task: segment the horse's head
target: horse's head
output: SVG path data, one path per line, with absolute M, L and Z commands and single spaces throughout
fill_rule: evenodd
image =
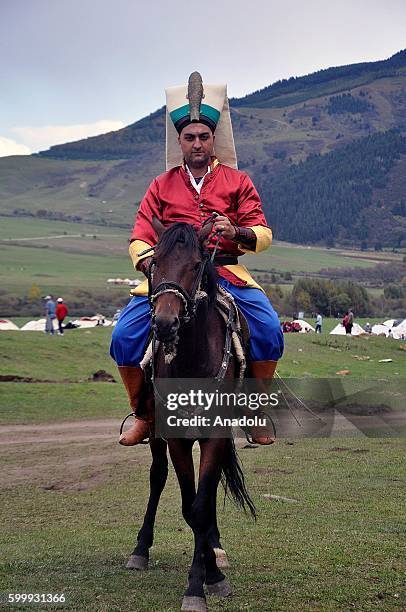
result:
M 209 300 L 213 299 L 216 289 L 215 272 L 207 254 L 205 242 L 212 228 L 212 224 L 208 224 L 198 232 L 191 226 L 185 223 L 175 223 L 167 229 L 154 217 L 153 225 L 159 239 L 155 249 L 150 269 L 150 286 L 149 291 L 153 309 L 153 325 L 157 338 L 165 343 L 171 343 L 176 342 L 177 334 L 182 320 L 188 321 L 195 313 L 199 300 L 206 296 Z

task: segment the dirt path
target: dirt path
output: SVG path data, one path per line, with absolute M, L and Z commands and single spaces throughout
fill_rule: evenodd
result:
M 124 448 L 118 444 L 119 419 L 93 420 L 32 424 L 6 424 L 0 426 L 0 459 L 2 466 L 0 473 L 0 488 L 35 487 L 44 491 L 83 491 L 100 486 L 108 482 L 113 486 L 118 472 L 129 463 L 134 466 L 134 479 L 147 478 L 151 459 L 148 445 Z M 350 434 L 364 437 L 343 415 L 337 415 L 332 429 L 337 434 Z M 237 448 L 246 447 L 246 439 L 237 438 Z M 285 442 L 281 437 L 280 443 Z
M 94 234 L 87 233 L 85 234 L 65 234 L 44 236 L 24 237 L 4 238 L 0 239 L 0 242 L 14 242 L 31 241 L 40 240 L 38 241 L 47 240 L 59 239 L 78 238 L 93 238 Z M 95 234 L 98 238 L 113 237 L 122 237 L 122 234 Z
M 5 489 L 17 486 L 33 486 L 46 491 L 78 491 L 91 489 L 109 480 L 114 481 L 114 476 L 123 464 L 134 463 L 134 476 L 137 469 L 146 472 L 150 463 L 149 447 L 145 445 L 131 448 L 122 447 L 118 443 L 119 420 L 110 419 L 23 425 L 0 425 L 0 459 L 2 466 L 0 473 L 0 487 Z
M 0 425 L 0 447 L 18 444 L 41 443 L 69 443 L 77 441 L 82 442 L 91 441 L 97 439 L 116 440 L 118 429 L 118 419 L 110 419 L 106 420 L 85 420 L 81 421 L 23 425 Z

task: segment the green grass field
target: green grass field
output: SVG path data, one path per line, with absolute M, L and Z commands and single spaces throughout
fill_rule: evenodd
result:
M 28 297 L 34 286 L 41 296 L 49 293 L 57 296 L 61 295 L 73 305 L 78 301 L 80 314 L 92 314 L 102 308 L 106 315 L 111 315 L 116 307 L 125 305 L 128 299 L 128 288 L 108 285 L 107 278 L 141 278 L 140 273 L 135 273 L 128 255 L 128 244 L 129 230 L 32 218 L 2 217 L 0 225 L 0 256 L 2 264 L 0 268 L 0 316 L 9 316 L 13 313 L 25 314 L 21 305 Z M 397 261 L 402 256 L 391 253 L 380 253 L 378 258 L 358 252 L 342 251 L 277 243 L 265 254 L 245 256 L 242 261 L 250 270 L 266 272 L 272 271 L 313 274 L 324 268 L 369 267 L 379 262 Z M 29 304 L 28 312 L 42 314 L 42 305 L 38 300 Z M 375 296 L 381 293 L 382 289 L 370 289 Z M 88 304 L 89 312 L 83 311 L 84 303 Z M 282 286 L 286 291 L 290 286 Z
M 99 289 L 108 288 L 107 279 L 111 277 L 134 277 L 134 272 L 129 257 L 113 255 L 106 258 L 95 254 L 81 254 L 75 253 L 67 254 L 56 249 L 52 251 L 46 248 L 34 248 L 14 246 L 0 246 L 0 250 L 2 262 L 2 271 L 0 277 L 2 288 L 17 291 L 27 291 L 34 283 L 46 290 L 57 288 L 63 288 L 68 289 L 85 287 Z
M 404 558 L 399 544 L 404 532 L 404 486 L 401 475 L 404 440 L 330 440 L 282 441 L 274 447 L 240 451 L 250 491 L 257 506 L 259 518 L 256 524 L 228 503 L 218 511 L 223 544 L 232 563 L 226 572 L 235 593 L 228 600 L 208 599 L 209 611 L 263 611 L 400 610 L 405 606 L 402 570 Z M 1 445 L 1 456 L 13 481 L 2 482 L 1 591 L 65 593 L 69 610 L 136 612 L 172 612 L 179 610 L 192 550 L 192 536 L 181 516 L 178 489 L 172 469 L 158 512 L 155 542 L 152 552 L 149 573 L 131 573 L 123 569 L 144 513 L 148 486 L 149 455 L 145 448 L 123 449 L 112 440 L 70 442 L 57 440 L 39 444 Z M 298 503 L 283 503 L 263 496 L 273 494 L 296 499 Z
M 370 260 L 357 257 L 345 257 L 341 251 L 331 251 L 323 248 L 300 246 L 281 246 L 278 244 L 273 246 L 265 253 L 261 253 L 257 255 L 250 255 L 244 256 L 244 263 L 249 269 L 268 270 L 273 269 L 284 272 L 304 272 L 313 273 L 325 268 L 362 267 L 371 267 L 377 263 Z
M 111 328 L 93 329 L 68 331 L 62 336 L 49 337 L 39 332 L 0 332 L 0 375 L 8 375 L 30 377 L 38 380 L 55 382 L 33 384 L 0 382 L 2 401 L 1 419 L 5 422 L 35 422 L 42 419 L 43 401 L 47 397 L 47 419 L 54 421 L 59 421 L 84 418 L 119 417 L 125 414 L 126 398 L 121 384 L 93 383 L 88 381 L 97 370 L 104 370 L 119 381 L 116 368 L 108 353 L 111 332 Z M 390 401 L 399 404 L 399 386 L 406 375 L 405 353 L 399 348 L 404 342 L 382 338 L 348 338 L 340 336 L 332 336 L 327 333 L 336 323 L 335 318 L 324 322 L 326 333 L 319 336 L 312 334 L 285 334 L 285 352 L 277 371 L 284 378 L 337 378 L 336 371 L 351 370 L 345 381 L 370 380 L 392 381 L 394 395 Z M 380 363 L 379 359 L 393 359 L 388 363 Z
M 2 287 L 13 289 L 22 285 L 26 286 L 33 282 L 41 283 L 47 291 L 56 283 L 60 285 L 61 280 L 66 287 L 76 287 L 85 284 L 100 288 L 104 287 L 107 277 L 129 276 L 134 274 L 128 255 L 128 231 L 119 229 L 29 218 L 16 218 L 2 217 L 0 228 L 0 251 L 3 264 L 0 278 Z M 284 272 L 316 272 L 322 268 L 361 267 L 375 266 L 376 260 L 356 253 L 312 247 L 303 247 L 278 243 L 264 254 L 253 256 L 246 255 L 243 261 L 248 268 L 266 271 L 272 269 Z M 380 261 L 389 261 L 394 257 L 381 255 Z

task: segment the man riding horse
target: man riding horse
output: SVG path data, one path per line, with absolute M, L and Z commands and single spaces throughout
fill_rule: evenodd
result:
M 215 261 L 218 277 L 218 284 L 231 294 L 247 321 L 250 334 L 249 360 L 252 377 L 262 379 L 272 379 L 277 363 L 283 352 L 283 335 L 278 318 L 262 288 L 255 282 L 245 267 L 239 264 L 237 258 L 245 253 L 258 253 L 267 249 L 272 242 L 272 232 L 263 213 L 260 198 L 249 176 L 238 170 L 227 94 L 225 85 L 203 85 L 199 73 L 195 72 L 190 76 L 188 86 L 173 87 L 166 90 L 167 109 L 166 118 L 166 149 L 167 171 L 156 178 L 149 187 L 140 205 L 131 237 L 130 253 L 135 269 L 147 275 L 152 256 L 151 247 L 157 243 L 157 236 L 152 224 L 154 216 L 166 227 L 176 222 L 186 222 L 198 230 L 211 218 L 213 222 L 213 230 L 208 246 L 210 252 L 218 242 Z M 117 365 L 128 394 L 130 405 L 136 416 L 130 429 L 120 436 L 120 443 L 127 446 L 139 444 L 151 434 L 151 398 L 147 396 L 143 370 L 140 365 L 149 336 L 151 317 L 148 295 L 148 282 L 146 278 L 133 292 L 133 297 L 121 314 L 113 333 L 110 352 Z M 263 427 L 253 427 L 250 432 L 253 443 L 268 444 L 273 441 L 273 431 Z

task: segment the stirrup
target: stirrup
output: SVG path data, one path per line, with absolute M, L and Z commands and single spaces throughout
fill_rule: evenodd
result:
M 273 437 L 274 437 L 276 442 L 276 427 L 274 422 L 271 416 L 268 414 L 262 411 L 258 412 L 258 416 L 262 415 L 263 416 L 269 420 L 272 426 L 273 433 Z M 255 443 L 247 430 L 248 428 L 247 429 L 243 429 L 246 438 L 249 444 L 255 445 L 259 445 L 256 441 Z
M 119 435 L 121 436 L 123 432 L 123 429 L 124 425 L 128 418 L 132 416 L 136 418 L 139 418 L 137 414 L 133 412 L 131 413 L 129 413 L 123 420 L 121 424 L 120 429 Z M 149 444 L 150 438 L 147 439 L 142 441 L 137 444 Z

